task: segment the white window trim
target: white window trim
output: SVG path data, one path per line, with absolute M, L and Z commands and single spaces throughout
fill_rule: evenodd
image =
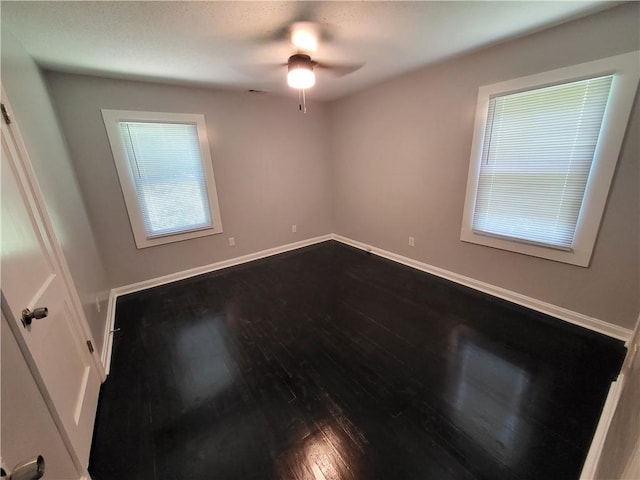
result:
M 640 75 L 640 51 L 620 55 L 481 87 L 479 90 L 461 234 L 461 240 L 468 242 L 585 267 L 589 265 L 621 147 L 624 138 Z M 472 226 L 480 169 L 489 102 L 492 97 L 598 76 L 614 74 L 610 97 L 604 115 L 600 138 L 595 150 L 593 163 L 587 183 L 583 203 L 577 225 L 573 247 L 569 251 L 495 237 L 474 232 Z
M 136 245 L 138 249 L 216 234 L 223 232 L 214 174 L 204 115 L 198 114 L 186 114 L 155 112 L 112 110 L 103 109 L 102 114 L 115 163 Z M 200 151 L 206 183 L 207 193 L 212 223 L 211 227 L 179 233 L 156 236 L 148 238 L 144 224 L 143 215 L 138 200 L 134 182 L 118 127 L 119 122 L 125 121 L 140 122 L 175 123 L 188 123 L 196 126 L 198 134 Z

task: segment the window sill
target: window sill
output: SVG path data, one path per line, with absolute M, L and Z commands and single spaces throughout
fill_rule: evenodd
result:
M 463 228 L 461 232 L 461 241 L 527 255 L 550 260 L 574 265 L 588 268 L 590 261 L 592 251 L 574 246 L 573 250 L 562 250 L 544 246 L 535 245 L 514 240 L 508 240 L 501 238 L 475 233 L 474 231 Z
M 192 239 L 210 235 L 218 234 L 223 232 L 222 226 L 215 226 L 208 228 L 190 231 L 182 233 L 170 234 L 148 238 L 136 238 L 136 245 L 137 249 L 141 249 L 150 247 Z

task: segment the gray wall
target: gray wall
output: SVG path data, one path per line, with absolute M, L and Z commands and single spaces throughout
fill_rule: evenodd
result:
M 326 158 L 327 140 L 326 105 L 310 103 L 307 115 L 299 113 L 295 99 L 259 94 L 118 80 L 50 72 L 45 75 L 54 105 L 66 136 L 91 222 L 112 281 L 117 285 L 124 285 L 297 241 L 331 232 L 328 163 Z M 205 114 L 221 211 L 224 233 L 137 250 L 135 244 L 101 114 L 103 108 L 114 109 Z M 227 240 L 235 236 L 236 246 L 230 247 Z M 297 234 L 290 231 L 293 224 L 298 226 Z
M 12 107 L 45 200 L 56 234 L 61 245 L 98 350 L 102 348 L 106 317 L 106 304 L 111 286 L 107 280 L 106 273 L 90 225 L 67 149 L 48 96 L 46 86 L 36 65 L 17 40 L 6 29 L 2 27 L 2 83 Z M 96 307 L 96 297 L 101 303 L 100 313 Z
M 335 233 L 461 274 L 631 329 L 638 315 L 639 269 L 639 110 L 635 109 L 615 178 L 590 267 L 584 268 L 461 242 L 460 233 L 478 88 L 484 85 L 639 49 L 639 3 L 633 3 L 413 72 L 332 103 L 330 107 L 330 125 L 334 221 Z M 415 236 L 416 247 L 408 247 L 408 236 Z

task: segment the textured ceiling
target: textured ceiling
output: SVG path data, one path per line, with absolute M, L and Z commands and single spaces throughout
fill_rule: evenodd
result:
M 42 66 L 53 69 L 122 78 L 144 79 L 244 89 L 256 89 L 292 95 L 285 82 L 286 68 L 262 69 L 262 65 L 282 63 L 295 51 L 285 36 L 287 27 L 296 20 L 319 22 L 323 33 L 315 59 L 335 63 L 364 63 L 363 68 L 343 77 L 333 77 L 325 72 L 319 72 L 317 84 L 308 94 L 311 99 L 334 99 L 385 79 L 436 61 L 490 44 L 518 36 L 613 6 L 622 2 L 591 1 L 539 2 L 266 2 L 114 2 L 3 2 L 1 6 L 2 28 L 7 28 Z

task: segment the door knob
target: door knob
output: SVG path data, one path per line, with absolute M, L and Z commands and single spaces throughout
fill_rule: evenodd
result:
M 45 470 L 45 464 L 44 459 L 40 454 L 38 456 L 20 463 L 14 469 L 9 478 L 9 480 L 37 480 L 43 477 Z
M 21 319 L 22 323 L 25 328 L 31 325 L 33 319 L 39 319 L 44 318 L 48 316 L 48 307 L 38 307 L 32 311 L 28 308 L 23 309 Z

